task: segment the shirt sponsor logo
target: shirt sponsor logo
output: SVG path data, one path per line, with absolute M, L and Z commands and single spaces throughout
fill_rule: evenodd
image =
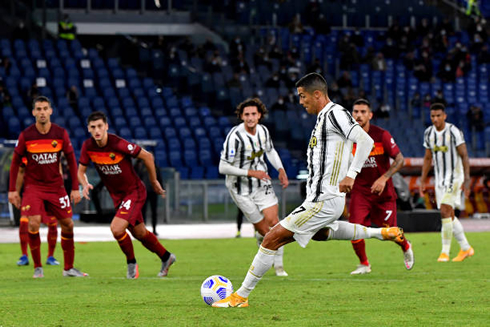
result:
M 317 140 L 316 136 L 312 136 L 314 137 L 311 137 L 309 144 L 310 149 L 311 148 L 314 148 L 317 144 Z
M 31 156 L 31 158 L 39 164 L 43 165 L 44 164 L 49 164 L 56 163 L 58 160 L 57 153 L 33 153 Z
M 376 158 L 374 157 L 368 157 L 364 163 L 363 166 L 363 168 L 375 168 L 377 167 Z
M 116 165 L 98 165 L 97 167 L 101 173 L 102 172 L 105 175 L 114 175 L 121 174 L 122 172 L 122 171 L 118 164 L 114 164 Z
M 432 151 L 437 152 L 444 152 L 444 153 L 448 151 L 448 146 L 436 146 L 438 145 L 434 146 L 434 150 Z
M 262 148 L 260 151 L 256 152 L 252 152 L 251 155 L 247 157 L 247 160 L 254 160 L 254 159 L 263 155 L 264 151 Z

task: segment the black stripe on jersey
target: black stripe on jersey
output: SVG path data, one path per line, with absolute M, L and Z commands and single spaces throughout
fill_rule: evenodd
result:
M 309 142 L 308 146 L 309 156 L 308 160 L 309 164 L 308 171 L 309 171 L 309 175 L 308 179 L 309 183 L 308 187 L 309 189 L 312 185 L 314 175 L 313 162 L 313 149 L 310 144 Z M 319 121 L 317 117 L 317 121 L 313 130 L 310 137 L 310 141 L 311 143 L 311 139 L 316 136 L 315 135 L 317 129 L 318 121 Z
M 445 179 L 447 168 L 446 157 L 444 153 L 444 152 L 441 151 L 441 154 L 443 162 L 443 173 L 444 171 L 443 180 L 443 186 L 446 186 Z M 445 130 L 442 135 L 442 146 L 446 146 L 446 134 L 447 130 Z
M 456 138 L 454 134 L 451 130 L 451 128 L 449 129 L 450 135 L 450 145 L 451 143 L 450 150 L 451 166 L 451 170 L 450 185 L 453 185 L 454 181 L 454 175 L 456 155 L 453 150 L 453 145 L 455 150 L 456 148 Z
M 255 153 L 255 147 L 253 141 L 251 137 L 247 135 L 247 137 L 249 141 L 252 148 L 252 153 Z M 253 158 L 250 163 L 250 169 L 257 170 L 257 164 L 254 165 L 256 158 Z M 252 193 L 253 182 L 251 177 L 249 177 L 249 194 Z M 258 180 L 258 186 L 260 186 L 260 180 Z M 259 136 L 257 130 L 257 137 Z M 256 160 L 259 161 L 259 159 Z
M 268 130 L 265 126 L 261 125 L 259 125 L 263 130 L 265 134 L 266 138 L 266 143 L 269 143 L 270 148 L 273 149 L 272 137 L 271 139 L 270 134 Z
M 333 110 L 328 113 L 328 117 L 330 121 L 337 131 L 340 134 L 345 137 L 346 137 L 341 128 L 340 125 L 335 117 Z
M 428 136 L 428 140 L 430 140 L 431 135 L 433 135 L 434 141 L 434 148 L 431 149 L 432 153 L 433 153 L 434 169 L 434 170 L 438 170 L 437 171 L 438 176 L 441 176 L 440 169 L 440 167 L 438 157 L 438 152 L 434 151 L 435 147 L 438 146 L 437 141 L 437 136 L 433 127 L 430 131 L 430 134 L 432 134 Z M 430 143 L 428 143 L 429 145 L 430 147 Z
M 349 111 L 347 109 L 343 108 L 342 107 L 342 111 L 346 114 L 348 121 L 349 121 L 351 126 L 355 124 L 356 124 L 356 122 L 353 118 Z
M 266 144 L 269 140 L 271 151 L 273 148 L 272 141 L 269 135 L 268 134 L 267 130 L 264 126 L 260 125 L 262 128 L 264 132 L 266 139 Z M 267 164 L 265 162 L 264 156 L 260 156 L 259 160 L 265 168 L 265 171 L 268 172 Z M 262 144 L 259 132 L 257 136 L 260 148 L 262 148 Z M 264 146 L 264 150 L 266 151 L 267 150 L 266 148 L 268 147 Z
M 327 152 L 327 121 L 328 120 L 324 119 L 323 124 L 321 131 L 321 137 L 322 145 L 321 152 L 319 160 L 320 160 L 320 170 L 318 178 L 316 193 L 315 197 L 313 201 L 313 202 L 317 202 L 319 197 L 322 193 L 322 181 L 325 170 L 325 168 L 326 164 L 325 164 Z
M 243 168 L 244 163 L 245 159 L 245 145 L 243 140 L 240 134 L 238 133 L 236 133 L 238 137 L 238 139 L 236 139 L 235 146 L 235 147 L 237 150 L 240 143 L 240 141 L 242 145 L 240 149 L 239 162 L 239 168 Z M 237 176 L 237 186 L 236 184 L 238 194 L 241 194 L 241 176 Z
M 233 134 L 237 127 L 236 125 L 235 128 L 234 126 L 230 132 L 229 132 L 225 141 L 225 149 L 224 147 L 225 153 L 225 159 L 228 160 L 229 160 L 229 144 L 231 135 Z
M 427 129 L 424 135 L 424 141 L 428 148 L 430 149 L 430 141 L 429 137 L 433 129 L 433 126 L 430 126 L 429 129 Z

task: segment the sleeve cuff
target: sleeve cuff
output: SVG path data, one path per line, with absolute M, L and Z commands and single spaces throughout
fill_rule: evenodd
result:
M 349 177 L 353 179 L 355 179 L 358 173 L 358 172 L 351 170 L 350 169 L 347 173 L 347 177 Z

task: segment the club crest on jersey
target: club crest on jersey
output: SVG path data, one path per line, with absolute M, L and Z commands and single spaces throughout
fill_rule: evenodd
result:
M 115 160 L 116 156 L 114 153 L 110 153 L 109 156 L 111 160 Z
M 54 139 L 51 143 L 51 145 L 53 148 L 57 148 L 56 147 L 58 144 L 59 143 L 55 140 Z
M 312 148 L 316 146 L 317 144 L 317 140 L 316 136 L 312 136 L 309 143 L 309 147 Z

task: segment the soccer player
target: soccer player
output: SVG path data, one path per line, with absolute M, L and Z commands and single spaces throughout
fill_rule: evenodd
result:
M 41 220 L 48 228 L 47 240 L 48 246 L 48 255 L 46 263 L 48 265 L 57 265 L 61 264 L 54 258 L 54 253 L 56 246 L 58 233 L 56 217 L 51 213 L 43 212 Z M 29 265 L 27 249 L 29 241 L 28 226 L 28 219 L 25 217 L 21 217 L 19 223 L 19 236 L 22 255 L 16 263 L 20 266 Z M 24 178 L 25 171 L 25 167 L 27 163 L 27 159 L 24 157 L 20 166 L 16 183 L 16 189 L 21 195 L 21 190 Z M 19 210 L 15 206 L 13 210 Z
M 278 215 L 278 200 L 273 189 L 264 156 L 266 154 L 269 161 L 279 173 L 279 180 L 284 189 L 288 186 L 288 178 L 278 154 L 273 145 L 268 129 L 260 123 L 267 113 L 267 107 L 257 98 L 245 100 L 237 106 L 236 115 L 243 122 L 230 130 L 225 140 L 219 166 L 219 173 L 226 175 L 226 185 L 233 200 L 249 222 L 253 224 L 256 231 L 256 236 L 259 246 L 268 231 L 279 222 Z M 283 250 L 281 246 L 275 254 L 274 263 L 275 272 L 277 276 L 287 276 L 283 266 Z
M 368 157 L 374 143 L 367 133 L 355 121 L 347 110 L 341 106 L 330 101 L 327 92 L 327 83 L 319 73 L 310 73 L 301 78 L 296 84 L 300 102 L 309 114 L 317 115 L 317 122 L 312 132 L 307 153 L 308 163 L 307 196 L 303 203 L 267 233 L 259 250 L 252 263 L 241 287 L 229 297 L 214 303 L 212 307 L 248 307 L 248 297 L 267 270 L 271 267 L 278 248 L 292 242 L 296 241 L 304 248 L 311 239 L 318 241 L 337 240 L 352 240 L 370 238 L 376 238 L 382 240 L 394 240 L 404 238 L 403 231 L 397 227 L 383 228 L 372 228 L 337 220 L 343 212 L 345 201 L 345 193 L 350 192 L 354 184 L 354 180 Z M 353 142 L 357 143 L 357 150 L 349 167 L 349 158 Z
M 83 189 L 83 196 L 89 200 L 89 192 L 93 187 L 88 181 L 86 175 L 87 167 L 92 160 L 101 179 L 111 196 L 117 212 L 111 223 L 111 230 L 127 260 L 127 279 L 135 279 L 139 277 L 138 265 L 136 261 L 131 238 L 127 233 L 126 229 L 148 249 L 158 255 L 162 263 L 158 276 L 163 277 L 167 276 L 169 268 L 176 261 L 176 256 L 165 249 L 154 234 L 147 230 L 143 220 L 142 208 L 146 200 L 146 188 L 134 169 L 131 158 L 137 158 L 142 160 L 147 168 L 150 182 L 155 192 L 163 197 L 165 196 L 165 191 L 157 180 L 153 155 L 139 146 L 131 143 L 113 134 L 108 134 L 108 127 L 107 118 L 104 113 L 97 111 L 90 114 L 87 119 L 88 130 L 92 136 L 83 143 L 79 162 L 78 177 Z
M 34 278 L 44 278 L 40 255 L 40 245 L 39 228 L 44 210 L 51 212 L 55 215 L 61 227 L 61 244 L 64 256 L 64 266 L 63 277 L 86 277 L 86 274 L 73 267 L 74 257 L 73 223 L 71 201 L 76 205 L 81 199 L 78 188 L 76 160 L 72 145 L 66 130 L 50 121 L 50 117 L 53 112 L 50 100 L 46 97 L 40 96 L 33 100 L 33 108 L 32 113 L 35 118 L 36 122 L 21 132 L 14 151 L 10 173 L 9 191 L 8 195 L 10 203 L 21 209 L 21 217 L 26 217 L 29 222 L 29 243 L 34 264 Z M 66 155 L 72 180 L 72 190 L 69 198 L 65 189 L 60 171 L 61 151 Z M 16 182 L 22 157 L 27 157 L 24 181 L 24 191 L 22 201 L 16 187 Z
M 444 104 L 435 103 L 430 106 L 430 117 L 433 125 L 427 128 L 424 133 L 424 142 L 425 152 L 420 183 L 420 194 L 423 198 L 426 187 L 425 184 L 432 162 L 434 163 L 435 179 L 435 192 L 437 205 L 440 210 L 442 227 L 441 229 L 442 247 L 441 253 L 437 260 L 439 262 L 448 262 L 453 233 L 460 246 L 459 254 L 451 261 L 459 262 L 474 255 L 475 252 L 466 239 L 462 225 L 454 213 L 454 208 L 461 205 L 461 189 L 466 197 L 470 195 L 470 175 L 469 160 L 463 133 L 453 124 L 446 122 L 447 117 Z
M 359 99 L 354 102 L 353 109 L 353 117 L 370 137 L 374 140 L 374 146 L 364 164 L 362 169 L 356 178 L 351 193 L 351 200 L 349 206 L 349 222 L 370 227 L 372 222 L 379 227 L 386 227 L 397 226 L 397 217 L 396 192 L 391 177 L 404 166 L 404 157 L 389 132 L 370 123 L 373 116 L 369 101 L 363 99 Z M 361 262 L 351 274 L 352 275 L 371 273 L 371 268 L 365 250 L 365 241 L 361 239 L 351 241 L 355 252 Z M 414 262 L 414 258 L 411 243 L 404 238 L 398 243 L 404 253 L 404 261 L 406 269 L 412 269 Z M 395 159 L 390 166 L 390 158 Z M 357 149 L 356 143 L 353 151 Z

